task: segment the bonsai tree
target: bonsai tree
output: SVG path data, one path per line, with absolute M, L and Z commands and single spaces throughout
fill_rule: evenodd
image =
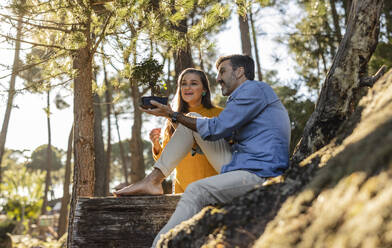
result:
M 161 89 L 162 85 L 166 90 L 166 84 L 158 81 L 163 72 L 163 64 L 161 64 L 156 60 L 152 58 L 147 59 L 138 63 L 132 67 L 130 75 L 138 84 L 146 86 L 150 89 L 152 96 L 162 96 Z

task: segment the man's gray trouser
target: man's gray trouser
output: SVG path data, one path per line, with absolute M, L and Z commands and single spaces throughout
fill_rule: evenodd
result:
M 188 186 L 177 205 L 176 209 L 166 225 L 161 230 L 156 237 L 151 247 L 155 247 L 161 235 L 166 233 L 171 229 L 182 222 L 189 219 L 201 210 L 204 206 L 220 203 L 225 203 L 229 202 L 236 197 L 242 195 L 263 183 L 265 179 L 247 171 L 237 170 L 202 179 L 193 183 Z M 222 139 L 217 141 L 206 141 L 201 138 L 199 134 L 181 125 L 179 125 L 154 166 L 159 168 L 166 177 L 170 174 L 191 149 L 195 141 L 199 146 L 209 161 L 216 171 L 220 172 L 223 165 L 228 164 L 231 160 L 232 155 L 229 146 L 226 141 Z M 191 116 L 201 116 L 198 114 L 192 113 Z

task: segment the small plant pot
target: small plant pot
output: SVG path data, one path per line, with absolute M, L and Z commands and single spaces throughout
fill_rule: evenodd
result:
M 153 105 L 149 102 L 152 100 L 156 101 L 164 105 L 167 105 L 168 101 L 168 97 L 149 96 L 146 96 L 141 98 L 141 108 L 152 109 L 157 107 Z

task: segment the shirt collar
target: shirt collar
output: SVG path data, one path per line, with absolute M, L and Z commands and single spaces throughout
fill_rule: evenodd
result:
M 243 87 L 246 87 L 243 85 L 248 84 L 246 83 L 253 81 L 251 80 L 246 80 L 231 93 L 227 100 L 227 102 L 229 101 L 238 94 L 240 93 L 237 93 L 241 91 L 239 90 Z

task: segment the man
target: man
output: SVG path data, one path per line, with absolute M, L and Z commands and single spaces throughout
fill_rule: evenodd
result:
M 146 178 L 139 182 L 114 192 L 115 195 L 158 195 L 163 193 L 161 183 L 174 169 L 178 163 L 191 149 L 194 143 L 197 143 L 209 161 L 220 174 L 215 176 L 200 180 L 189 185 L 182 196 L 171 218 L 154 240 L 153 246 L 154 248 L 161 235 L 167 232 L 181 222 L 190 218 L 201 210 L 205 206 L 218 203 L 228 203 L 235 197 L 242 195 L 260 185 L 264 182 L 266 178 L 281 175 L 288 166 L 288 157 L 290 137 L 290 121 L 286 110 L 270 86 L 262 82 L 254 81 L 254 62 L 252 58 L 246 55 L 231 55 L 218 58 L 216 65 L 218 71 L 217 82 L 222 86 L 222 94 L 228 97 L 226 107 L 216 118 L 206 118 L 191 114 L 185 115 L 172 111 L 170 107 L 156 102 L 151 103 L 158 108 L 142 111 L 158 116 L 164 116 L 179 124 L 169 143 L 156 163 L 155 168 Z

